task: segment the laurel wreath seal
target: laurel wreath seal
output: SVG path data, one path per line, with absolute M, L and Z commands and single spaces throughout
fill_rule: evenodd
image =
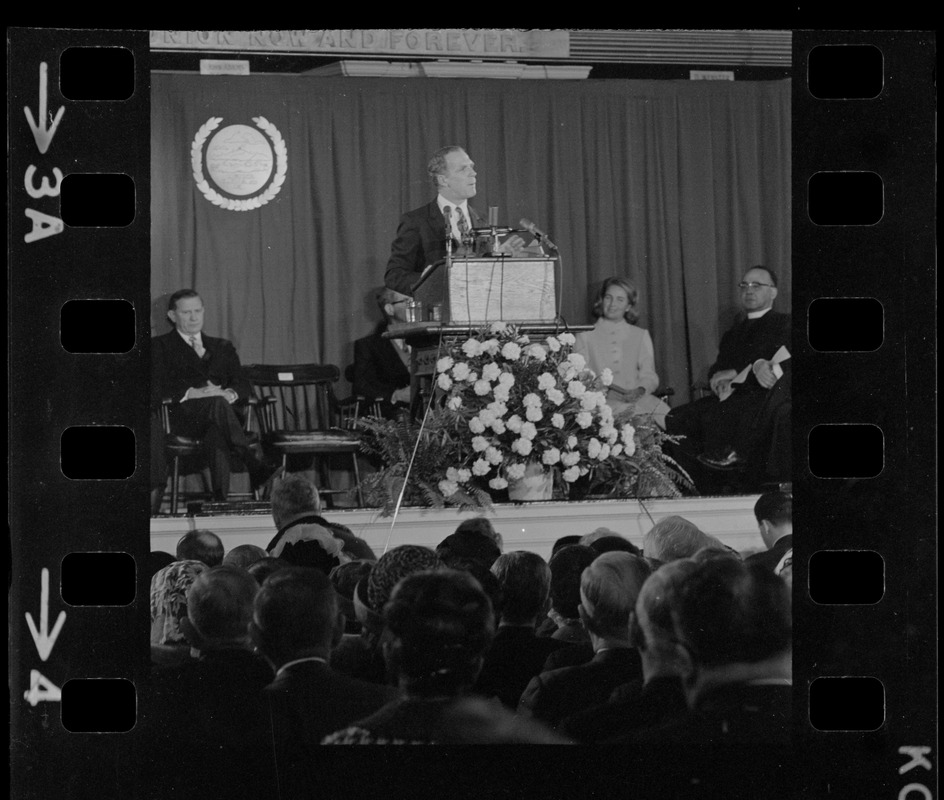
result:
M 284 140 L 276 127 L 262 116 L 251 118 L 256 125 L 271 141 L 276 158 L 276 171 L 273 179 L 263 193 L 247 199 L 234 199 L 224 197 L 211 187 L 204 175 L 203 156 L 204 145 L 210 135 L 222 123 L 223 117 L 211 117 L 198 129 L 191 147 L 191 162 L 195 183 L 207 200 L 224 209 L 235 211 L 249 211 L 263 206 L 278 194 L 286 178 L 287 168 L 287 150 Z

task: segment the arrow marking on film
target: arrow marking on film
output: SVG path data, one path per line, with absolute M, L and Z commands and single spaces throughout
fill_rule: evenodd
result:
M 48 629 L 49 572 L 47 568 L 43 568 L 41 574 L 41 594 L 40 625 L 38 631 L 30 612 L 25 613 L 26 620 L 41 660 L 46 661 L 49 657 L 66 618 L 65 611 L 60 611 L 51 634 Z

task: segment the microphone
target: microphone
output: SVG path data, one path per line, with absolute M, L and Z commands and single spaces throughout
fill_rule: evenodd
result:
M 554 250 L 558 250 L 557 246 L 551 241 L 549 237 L 530 220 L 526 218 L 521 218 L 518 224 L 538 239 L 539 242 Z

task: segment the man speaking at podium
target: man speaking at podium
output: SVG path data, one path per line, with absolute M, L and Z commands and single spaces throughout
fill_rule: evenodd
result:
M 464 248 L 462 242 L 471 229 L 484 226 L 481 216 L 467 203 L 476 193 L 476 173 L 474 163 L 462 147 L 453 145 L 439 149 L 428 162 L 427 171 L 439 195 L 429 203 L 402 215 L 385 274 L 385 286 L 403 294 L 412 295 L 413 288 L 425 268 L 445 258 L 447 237 L 453 240 L 453 253 L 457 256 L 482 255 Z M 520 236 L 514 235 L 500 245 L 499 252 L 514 256 L 541 254 L 541 250 L 527 251 Z

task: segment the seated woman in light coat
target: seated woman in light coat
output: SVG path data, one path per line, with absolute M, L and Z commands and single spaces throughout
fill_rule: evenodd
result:
M 588 365 L 599 377 L 606 367 L 613 372 L 613 381 L 606 398 L 616 414 L 631 410 L 634 415 L 652 415 L 653 420 L 663 429 L 668 406 L 652 394 L 659 386 L 659 378 L 655 370 L 653 344 L 648 331 L 635 325 L 638 320 L 638 290 L 631 281 L 617 277 L 610 277 L 604 281 L 594 306 L 597 319 L 593 330 L 577 333 L 574 350 L 584 356 Z

